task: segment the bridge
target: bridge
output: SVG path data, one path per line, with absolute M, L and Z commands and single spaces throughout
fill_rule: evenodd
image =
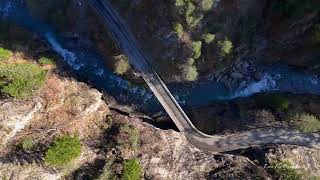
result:
M 298 145 L 320 149 L 320 135 L 316 133 L 305 133 L 295 130 L 269 128 L 250 130 L 245 132 L 221 136 L 219 135 L 208 135 L 198 130 L 193 124 L 168 89 L 150 63 L 150 58 L 143 52 L 141 47 L 135 37 L 126 23 L 112 6 L 108 0 L 88 0 L 87 2 L 104 21 L 106 25 L 107 30 L 109 30 L 123 52 L 128 56 L 130 65 L 141 74 L 142 77 L 156 97 L 178 128 L 181 133 L 183 133 L 191 144 L 198 148 L 212 152 L 225 152 L 256 145 L 271 144 L 287 144 Z

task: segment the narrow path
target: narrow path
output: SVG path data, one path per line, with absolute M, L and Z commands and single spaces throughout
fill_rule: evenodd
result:
M 220 152 L 229 151 L 256 145 L 269 144 L 287 144 L 298 145 L 320 149 L 320 135 L 316 133 L 308 134 L 296 130 L 280 129 L 261 129 L 251 130 L 246 132 L 233 134 L 224 136 L 211 136 L 203 133 L 196 128 L 193 124 L 167 88 L 150 63 L 149 59 L 142 50 L 134 36 L 124 21 L 111 5 L 108 0 L 88 0 L 88 2 L 95 11 L 105 22 L 109 31 L 111 32 L 122 50 L 129 58 L 130 63 L 141 75 L 151 90 L 179 129 L 184 134 L 191 144 L 202 149 L 214 152 Z

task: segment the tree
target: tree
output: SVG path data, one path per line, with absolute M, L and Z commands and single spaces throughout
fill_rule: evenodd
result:
M 201 55 L 202 42 L 200 41 L 199 41 L 192 42 L 192 46 L 191 44 L 193 51 L 193 57 L 194 59 L 198 59 Z
M 198 72 L 196 66 L 191 64 L 191 65 L 189 64 L 187 64 L 183 66 L 182 69 L 182 75 L 184 80 L 188 81 L 192 81 L 196 80 L 198 76 Z
M 218 46 L 220 50 L 220 54 L 222 57 L 226 57 L 228 55 L 232 52 L 233 45 L 231 41 L 227 38 L 224 39 L 226 40 L 220 41 L 218 42 Z
M 128 58 L 124 55 L 117 55 L 119 56 L 115 56 L 114 59 L 116 60 L 115 67 L 115 71 L 116 73 L 121 75 L 125 73 L 129 70 L 130 66 L 128 62 Z
M 180 39 L 183 35 L 184 29 L 183 31 L 183 27 L 180 23 L 176 23 L 175 22 L 174 27 L 175 32 Z
M 81 151 L 81 144 L 78 138 L 66 135 L 61 137 L 57 138 L 49 148 L 46 153 L 45 158 L 45 162 L 48 164 L 56 166 L 63 166 L 69 163 L 80 155 Z
M 203 40 L 204 40 L 206 44 L 208 44 L 212 43 L 215 39 L 215 34 L 207 33 L 203 35 Z
M 207 11 L 211 9 L 214 3 L 214 0 L 202 0 L 201 3 L 201 7 L 203 11 Z

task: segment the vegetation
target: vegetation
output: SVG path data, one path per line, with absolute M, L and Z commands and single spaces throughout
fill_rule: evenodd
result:
M 69 163 L 75 159 L 80 156 L 81 150 L 81 144 L 78 138 L 66 135 L 56 139 L 46 152 L 45 159 L 45 163 L 47 164 L 56 166 L 61 167 Z
M 270 108 L 274 110 L 276 110 L 283 111 L 288 109 L 289 105 L 289 100 L 285 97 L 279 95 L 273 94 L 261 94 L 256 97 L 256 102 L 261 106 Z
M 128 58 L 124 55 L 119 55 L 114 57 L 117 62 L 115 64 L 115 72 L 120 75 L 124 74 L 125 73 L 129 70 L 130 66 L 128 60 Z
M 187 64 L 182 67 L 182 76 L 184 80 L 188 81 L 192 81 L 196 80 L 198 76 L 198 72 L 196 67 L 192 64 L 187 63 Z
M 298 180 L 302 179 L 302 174 L 295 169 L 293 168 L 291 163 L 287 161 L 282 161 L 284 162 L 273 162 L 269 168 L 270 168 L 272 172 L 274 172 L 277 177 L 282 180 Z
M 316 24 L 313 30 L 313 38 L 315 42 L 320 43 L 320 24 Z
M 226 57 L 228 55 L 232 52 L 233 44 L 228 38 L 225 38 L 225 40 L 221 41 L 218 42 L 218 46 L 220 50 L 220 54 L 222 57 Z
M 206 44 L 210 44 L 211 43 L 215 40 L 215 34 L 207 33 L 203 35 L 203 39 Z
M 192 43 L 193 54 L 193 58 L 196 59 L 197 59 L 201 56 L 202 42 L 200 41 L 196 41 Z
M 214 3 L 214 0 L 202 0 L 201 3 L 201 7 L 203 11 L 207 11 L 211 9 Z
M 28 63 L 24 63 L 22 64 L 0 64 L 0 89 L 1 93 L 3 93 L 15 98 L 24 98 L 32 96 L 37 92 L 37 90 L 41 88 L 43 84 L 46 77 L 47 72 L 39 67 L 38 65 Z
M 293 123 L 294 126 L 303 131 L 307 133 L 309 133 L 318 132 L 320 129 L 320 123 L 319 119 L 318 119 L 313 115 L 312 115 L 305 113 L 290 113 L 288 117 L 288 121 L 292 123 Z
M 175 22 L 174 27 L 175 32 L 179 38 L 182 38 L 184 30 L 183 31 L 183 27 L 180 23 L 176 23 Z
M 6 42 L 9 38 L 9 27 L 10 27 L 8 22 L 6 21 L 0 20 L 0 42 L 2 43 Z
M 52 65 L 56 64 L 56 61 L 52 58 L 44 57 L 42 57 L 39 59 L 39 63 L 42 65 Z
M 123 164 L 123 169 L 121 179 L 124 180 L 140 180 L 141 176 L 141 168 L 138 160 L 136 159 L 128 159 L 130 160 L 125 160 Z
M 111 180 L 115 179 L 115 173 L 113 169 L 112 170 L 112 165 L 114 161 L 114 159 L 110 160 L 108 160 L 105 165 L 104 165 L 102 174 L 100 175 L 98 179 L 101 180 Z
M 138 129 L 137 129 L 133 126 L 129 124 L 122 124 L 120 127 L 120 134 L 124 135 L 125 137 L 121 140 L 120 144 L 124 145 L 128 144 L 131 149 L 136 150 L 139 148 L 140 134 Z
M 25 139 L 24 139 L 21 141 L 20 146 L 24 151 L 28 152 L 33 150 L 35 146 L 35 144 L 32 139 L 28 138 L 27 138 Z
M 8 50 L 9 49 L 5 49 L 1 47 L 0 48 L 0 61 L 3 61 L 9 59 L 12 55 L 12 51 Z

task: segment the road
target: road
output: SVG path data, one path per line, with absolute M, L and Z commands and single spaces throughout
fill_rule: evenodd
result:
M 141 47 L 128 26 L 118 13 L 112 6 L 108 0 L 88 0 L 89 4 L 104 21 L 106 25 L 107 30 L 109 30 L 123 52 L 128 56 L 130 64 L 136 71 L 138 71 L 158 100 L 179 129 L 185 136 L 191 144 L 198 148 L 212 152 L 225 152 L 257 145 L 270 144 L 287 144 L 298 145 L 320 149 L 320 136 L 318 133 L 306 134 L 300 131 L 285 129 L 275 129 L 271 128 L 250 130 L 245 132 L 221 136 L 219 135 L 208 135 L 203 133 L 196 128 L 172 95 L 150 63 L 149 57 L 143 52 Z

